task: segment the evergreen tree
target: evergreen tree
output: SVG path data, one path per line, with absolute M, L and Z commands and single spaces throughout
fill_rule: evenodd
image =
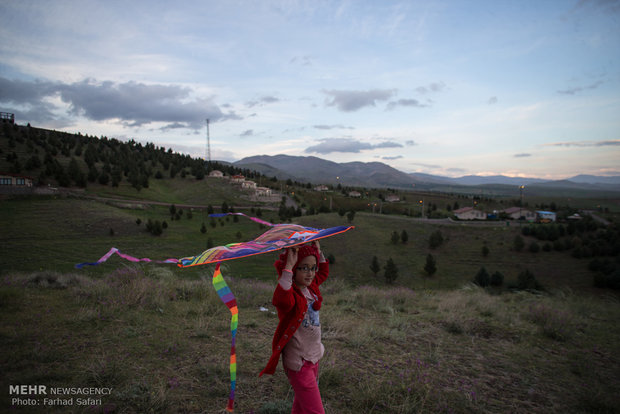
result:
M 381 268 L 380 269 L 380 265 L 377 256 L 373 256 L 370 268 L 374 275 L 376 277 Z
M 408 233 L 403 229 L 400 236 L 401 240 L 403 244 L 407 244 L 408 240 Z
M 393 231 L 391 235 L 391 241 L 393 244 L 397 244 L 399 242 L 400 238 L 400 236 L 398 232 L 397 231 Z
M 424 268 L 424 269 L 428 276 L 432 276 L 436 271 L 437 270 L 436 261 L 432 255 L 433 254 L 428 254 L 426 258 L 426 262 Z
M 385 272 L 384 275 L 386 282 L 386 283 L 391 284 L 397 279 L 398 275 L 398 270 L 392 258 L 390 257 L 386 263 L 386 264 L 384 268 Z
M 481 267 L 475 276 L 474 281 L 474 283 L 480 286 L 481 287 L 487 287 L 490 283 L 490 277 L 485 267 Z

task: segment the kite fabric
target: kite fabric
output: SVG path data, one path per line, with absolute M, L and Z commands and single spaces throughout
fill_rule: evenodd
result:
M 125 259 L 132 262 L 147 262 L 167 264 L 177 264 L 180 268 L 216 263 L 216 267 L 212 279 L 213 286 L 221 300 L 229 309 L 231 313 L 231 350 L 229 363 L 231 387 L 228 403 L 226 408 L 227 412 L 233 412 L 236 383 L 236 375 L 237 369 L 235 344 L 238 322 L 238 310 L 235 296 L 227 285 L 220 270 L 221 262 L 275 251 L 299 245 L 343 233 L 355 227 L 352 226 L 340 226 L 324 229 L 319 229 L 293 224 L 273 224 L 255 217 L 251 217 L 241 213 L 224 213 L 220 214 L 210 214 L 209 217 L 221 217 L 229 215 L 242 215 L 253 221 L 271 228 L 253 240 L 247 242 L 230 244 L 211 248 L 198 255 L 178 259 L 172 258 L 158 261 L 147 258 L 136 258 L 120 252 L 117 248 L 113 248 L 96 262 L 90 262 L 75 264 L 76 269 L 86 266 L 95 266 L 106 262 L 112 255 L 116 254 Z
M 226 261 L 270 252 L 310 242 L 343 233 L 355 227 L 352 226 L 338 226 L 325 229 L 319 229 L 293 224 L 273 224 L 255 217 L 251 217 L 241 213 L 224 213 L 222 214 L 211 214 L 210 217 L 220 217 L 228 215 L 239 215 L 247 217 L 251 220 L 271 228 L 252 241 L 228 244 L 223 246 L 217 246 L 206 250 L 199 255 L 186 257 L 178 259 L 172 258 L 164 260 L 152 260 L 148 258 L 137 258 L 120 252 L 117 248 L 113 248 L 96 262 L 88 262 L 76 264 L 75 267 L 79 269 L 85 266 L 94 266 L 105 263 L 114 253 L 131 262 L 147 262 L 167 264 L 176 264 L 182 268 Z
M 229 368 L 230 372 L 231 389 L 226 410 L 233 413 L 234 407 L 234 401 L 236 385 L 236 370 L 237 366 L 236 361 L 236 348 L 235 350 L 237 328 L 238 324 L 238 310 L 235 297 L 227 285 L 220 271 L 220 265 L 219 262 L 216 266 L 213 276 L 212 281 L 213 286 L 221 300 L 229 309 L 231 313 L 231 323 L 230 327 L 231 331 L 231 348 Z

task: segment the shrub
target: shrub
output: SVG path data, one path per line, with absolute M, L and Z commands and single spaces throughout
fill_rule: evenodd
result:
M 398 232 L 397 231 L 393 231 L 391 235 L 391 241 L 393 244 L 397 244 L 399 242 L 400 238 L 400 236 Z
M 534 274 L 529 270 L 527 269 L 519 273 L 517 283 L 517 287 L 520 289 L 533 289 L 537 290 L 541 288 L 541 286 L 536 279 Z
M 482 287 L 487 287 L 490 283 L 490 277 L 485 267 L 481 267 L 475 276 L 474 281 L 475 284 Z
M 540 247 L 537 242 L 533 241 L 529 246 L 529 251 L 533 253 L 537 253 L 540 251 Z
M 523 237 L 519 235 L 516 235 L 513 242 L 513 246 L 516 251 L 522 251 L 525 245 L 525 243 Z
M 431 249 L 435 249 L 441 245 L 443 243 L 444 239 L 442 234 L 440 230 L 436 230 L 436 231 L 432 233 L 429 239 L 429 246 Z
M 490 280 L 490 285 L 493 286 L 502 286 L 504 280 L 504 276 L 501 272 L 497 271 L 491 275 Z
M 487 257 L 490 251 L 488 247 L 485 244 L 482 248 L 482 255 L 485 257 Z

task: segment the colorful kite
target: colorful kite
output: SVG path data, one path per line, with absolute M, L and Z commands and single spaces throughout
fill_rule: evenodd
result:
M 76 268 L 99 265 L 105 262 L 114 254 L 132 262 L 147 262 L 169 264 L 176 264 L 181 268 L 216 263 L 216 267 L 212 279 L 212 283 L 218 295 L 231 312 L 231 333 L 232 337 L 230 363 L 231 390 L 226 410 L 233 413 L 236 384 L 236 353 L 235 348 L 238 319 L 238 311 L 236 299 L 224 280 L 220 270 L 220 265 L 222 261 L 237 259 L 250 256 L 267 253 L 299 245 L 343 233 L 353 228 L 353 226 L 340 226 L 324 229 L 319 229 L 293 224 L 273 224 L 255 217 L 251 217 L 241 213 L 225 213 L 221 214 L 211 214 L 210 217 L 222 217 L 228 215 L 239 215 L 247 217 L 251 220 L 271 228 L 253 240 L 248 242 L 230 244 L 211 248 L 198 255 L 178 259 L 152 260 L 148 258 L 136 258 L 120 252 L 117 248 L 113 248 L 96 262 L 90 262 L 75 264 Z

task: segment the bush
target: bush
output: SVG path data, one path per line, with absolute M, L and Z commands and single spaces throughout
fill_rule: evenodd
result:
M 524 290 L 529 289 L 540 290 L 541 286 L 536 279 L 534 275 L 531 271 L 527 269 L 519 273 L 517 283 L 517 287 Z
M 481 267 L 475 276 L 474 281 L 474 283 L 481 287 L 487 287 L 490 283 L 490 277 L 485 267 Z
M 533 253 L 537 253 L 540 251 L 540 247 L 537 242 L 533 241 L 529 246 L 529 251 Z
M 443 243 L 444 239 L 442 234 L 440 230 L 436 230 L 436 231 L 432 233 L 429 239 L 429 246 L 431 249 L 435 249 L 441 245 Z
M 504 277 L 504 276 L 501 272 L 497 271 L 491 275 L 490 280 L 490 285 L 498 287 L 503 285 Z
M 516 235 L 513 242 L 513 246 L 516 251 L 522 251 L 525 245 L 525 243 L 523 237 L 519 235 Z

